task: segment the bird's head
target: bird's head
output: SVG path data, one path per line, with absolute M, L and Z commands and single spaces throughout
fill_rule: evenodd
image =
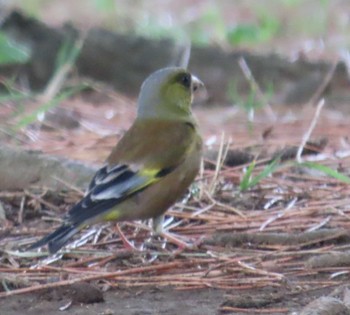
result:
M 143 83 L 141 89 L 138 102 L 138 117 L 145 118 L 176 119 L 186 119 L 192 116 L 191 108 L 194 92 L 205 86 L 200 80 L 185 69 L 176 67 L 170 67 L 168 68 L 161 69 L 151 74 Z

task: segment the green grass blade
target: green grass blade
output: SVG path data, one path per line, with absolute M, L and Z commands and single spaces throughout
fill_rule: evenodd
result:
M 246 173 L 242 180 L 242 181 L 239 187 L 241 191 L 244 191 L 256 185 L 263 179 L 267 177 L 273 173 L 279 165 L 280 159 L 279 157 L 275 159 L 262 170 L 257 176 L 251 178 L 251 174 L 255 166 L 255 161 L 252 162 L 248 168 Z
M 312 162 L 305 162 L 301 163 L 296 163 L 297 166 L 301 166 L 317 170 L 329 176 L 345 183 L 350 184 L 350 177 L 346 176 L 347 175 L 342 174 L 335 170 L 327 166 L 320 164 Z
M 73 42 L 67 39 L 63 43 L 60 48 L 57 55 L 55 63 L 55 72 L 59 71 L 60 68 L 67 64 L 74 64 L 79 55 L 81 51 L 81 46 L 82 42 L 79 40 L 75 40 L 77 41 Z
M 0 65 L 16 64 L 20 64 L 28 62 L 30 55 L 29 49 L 28 49 L 22 45 L 10 40 L 3 32 L 0 32 Z
M 255 177 L 251 179 L 250 183 L 250 187 L 254 187 L 256 185 L 263 179 L 267 177 L 273 173 L 279 165 L 280 159 L 278 158 L 274 160 L 263 169 L 261 173 L 260 173 Z
M 2 105 L 7 102 L 16 101 L 26 100 L 31 98 L 33 96 L 31 95 L 26 93 L 16 92 L 15 93 L 7 94 L 0 94 L 0 105 Z
M 31 113 L 25 116 L 16 124 L 15 129 L 19 129 L 25 127 L 30 124 L 34 122 L 38 119 L 38 115 L 44 113 L 58 105 L 58 104 L 64 100 L 86 88 L 86 85 L 80 85 L 78 86 L 65 91 L 60 94 L 55 98 L 46 103 L 45 103 L 37 109 Z
M 247 190 L 250 186 L 251 179 L 252 173 L 255 167 L 257 161 L 253 160 L 248 167 L 246 172 L 245 173 L 240 184 L 239 188 L 242 192 L 243 191 Z

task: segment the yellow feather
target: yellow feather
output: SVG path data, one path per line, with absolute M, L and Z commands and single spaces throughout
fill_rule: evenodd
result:
M 117 210 L 112 210 L 103 215 L 103 220 L 108 221 L 114 221 L 118 220 L 120 216 L 120 212 Z

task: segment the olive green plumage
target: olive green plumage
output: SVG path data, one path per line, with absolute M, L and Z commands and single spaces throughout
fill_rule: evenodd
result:
M 131 127 L 113 150 L 107 160 L 106 165 L 97 172 L 92 180 L 84 198 L 75 205 L 65 216 L 63 225 L 53 232 L 34 244 L 30 248 L 36 248 L 47 244 L 51 253 L 56 252 L 70 240 L 74 234 L 83 228 L 94 223 L 106 221 L 118 221 L 144 219 L 152 218 L 156 222 L 175 201 L 182 196 L 195 177 L 199 170 L 202 148 L 202 141 L 198 131 L 197 124 L 191 112 L 191 105 L 194 91 L 204 84 L 184 69 L 174 67 L 159 70 L 150 75 L 143 84 L 139 96 L 137 118 Z

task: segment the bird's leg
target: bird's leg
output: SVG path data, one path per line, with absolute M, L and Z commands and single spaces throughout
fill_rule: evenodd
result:
M 173 234 L 164 230 L 163 227 L 164 219 L 164 215 L 159 215 L 161 216 L 155 217 L 153 219 L 152 226 L 155 233 L 156 234 L 161 236 L 171 243 L 176 245 L 181 249 L 182 249 L 190 247 L 192 246 L 184 241 L 183 241 L 178 238 Z
M 154 217 L 152 220 L 152 227 L 154 232 L 159 235 L 163 233 L 164 216 L 165 215 L 159 215 L 161 216 Z
M 122 231 L 118 223 L 116 225 L 117 234 L 118 233 L 125 248 L 129 250 L 138 251 L 138 249 L 130 242 Z

